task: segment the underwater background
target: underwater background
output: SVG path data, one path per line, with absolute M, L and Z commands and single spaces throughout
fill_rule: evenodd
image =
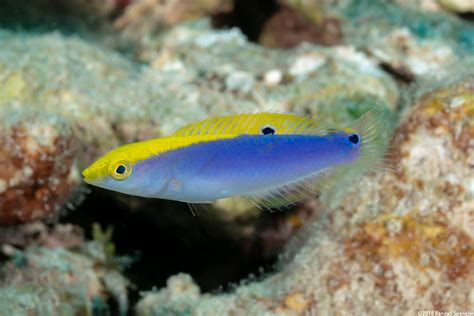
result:
M 474 311 L 474 0 L 59 0 L 0 1 L 0 315 L 419 315 L 419 311 Z M 84 185 L 79 172 L 104 153 L 123 144 L 168 135 L 185 124 L 211 116 L 243 112 L 276 111 L 315 115 L 336 126 L 347 126 L 376 104 L 385 110 L 387 123 L 382 133 L 389 135 L 391 158 L 395 167 L 393 172 L 374 172 L 338 185 L 290 209 L 268 213 L 238 199 L 221 200 L 193 215 L 185 203 L 133 197 Z

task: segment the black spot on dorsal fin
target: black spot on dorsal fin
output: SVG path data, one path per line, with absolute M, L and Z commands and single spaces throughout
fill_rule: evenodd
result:
M 266 135 L 274 135 L 276 132 L 274 127 L 269 125 L 265 125 L 261 130 L 261 134 Z

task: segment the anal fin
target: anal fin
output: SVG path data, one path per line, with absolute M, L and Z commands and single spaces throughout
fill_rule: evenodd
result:
M 337 167 L 326 170 L 320 171 L 314 174 L 299 180 L 271 188 L 267 190 L 258 191 L 252 194 L 244 195 L 243 198 L 263 209 L 282 209 L 287 208 L 297 203 L 312 197 L 316 197 L 322 190 L 331 185 L 338 173 L 336 171 Z

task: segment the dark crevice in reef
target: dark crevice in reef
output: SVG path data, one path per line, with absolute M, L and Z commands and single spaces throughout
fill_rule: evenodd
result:
M 0 0 L 0 27 L 13 30 L 25 30 L 38 33 L 49 32 L 60 32 L 67 35 L 74 34 L 81 34 L 85 26 L 95 29 L 100 25 L 99 21 L 95 19 L 90 15 L 83 15 L 75 13 L 71 13 L 65 6 L 64 1 L 28 1 L 24 2 L 12 0 Z
M 28 1 L 8 0 L 0 0 L 0 12 L 2 19 L 0 21 L 2 27 L 15 26 L 21 26 L 27 29 L 50 25 L 56 31 L 61 31 L 63 26 L 67 28 L 67 25 L 81 25 L 87 27 L 96 32 L 98 27 L 105 22 L 112 21 L 123 14 L 126 6 L 120 5 L 118 1 L 113 5 L 108 5 L 104 4 L 103 7 L 108 9 L 106 13 L 99 10 L 92 10 L 93 1 L 85 1 L 81 4 L 81 0 L 76 1 L 66 0 L 32 0 Z M 101 2 L 97 1 L 97 8 Z
M 218 229 L 225 224 L 215 223 L 206 210 L 200 210 L 200 215 L 194 217 L 186 204 L 168 201 L 150 200 L 149 204 L 139 210 L 133 211 L 110 197 L 109 193 L 94 188 L 82 205 L 62 218 L 61 222 L 79 225 L 85 230 L 87 238 L 92 238 L 91 229 L 93 223 L 98 223 L 104 228 L 113 226 L 113 241 L 118 256 L 128 256 L 133 263 L 124 270 L 124 274 L 133 284 L 130 295 L 131 307 L 139 298 L 139 292 L 164 287 L 168 277 L 178 273 L 189 273 L 200 287 L 202 292 L 217 291 L 227 291 L 232 283 L 237 283 L 251 275 L 258 275 L 263 267 L 266 272 L 272 269 L 276 257 L 264 257 L 257 242 L 245 248 L 245 243 L 231 239 L 228 233 Z M 269 213 L 267 217 L 274 219 L 275 214 Z
M 397 68 L 387 63 L 383 63 L 379 65 L 383 70 L 394 78 L 398 83 L 403 84 L 409 84 L 415 81 L 415 75 L 412 73 L 407 69 L 403 67 L 399 67 Z
M 460 18 L 470 22 L 474 22 L 474 12 L 467 12 L 465 13 L 459 13 L 458 15 Z
M 257 42 L 261 32 L 265 24 L 272 15 L 278 11 L 279 6 L 275 0 L 236 0 L 234 4 L 234 9 L 228 13 L 215 15 L 213 18 L 213 23 L 216 28 L 238 27 L 247 37 L 250 41 Z
M 255 1 L 249 0 L 237 0 L 232 11 L 228 13 L 213 16 L 214 27 L 219 28 L 238 27 L 246 35 L 249 40 L 267 47 L 282 48 L 290 48 L 295 47 L 304 42 L 308 42 L 328 46 L 336 45 L 343 42 L 344 36 L 342 29 L 342 22 L 339 18 L 333 17 L 323 17 L 319 23 L 315 23 L 309 16 L 282 1 L 270 0 Z

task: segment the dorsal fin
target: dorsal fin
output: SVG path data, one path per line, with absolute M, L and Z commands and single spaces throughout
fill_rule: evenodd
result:
M 252 135 L 269 133 L 273 134 L 318 134 L 324 132 L 322 126 L 318 121 L 311 117 L 302 116 L 293 114 L 271 113 L 262 112 L 253 114 L 238 114 L 211 118 L 199 121 L 185 126 L 176 131 L 172 136 L 187 136 L 204 135 L 227 134 L 248 134 Z

